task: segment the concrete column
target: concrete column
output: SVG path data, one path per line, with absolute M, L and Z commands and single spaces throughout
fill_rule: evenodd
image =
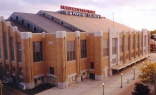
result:
M 80 48 L 80 32 L 79 31 L 75 31 L 75 47 L 76 55 L 75 53 L 76 57 L 76 69 L 77 77 L 76 75 L 77 79 L 76 77 L 77 82 L 81 82 L 81 65 L 80 60 L 81 56 L 80 53 L 81 55 L 80 51 L 81 53 Z
M 11 29 L 10 22 L 6 22 L 6 28 L 7 32 L 6 30 L 7 36 L 7 47 L 4 48 L 7 48 L 8 52 L 8 58 L 9 72 L 9 77 L 11 84 L 12 82 L 12 61 L 11 54 L 10 41 L 10 35 Z
M 14 51 L 15 65 L 15 69 L 16 79 L 18 83 L 19 81 L 19 64 L 17 58 L 18 58 L 17 45 L 17 32 L 19 35 L 19 32 L 17 28 L 18 27 L 13 27 L 13 30 L 14 34 L 13 32 L 14 44 Z
M 94 69 L 95 67 L 95 80 L 97 80 L 101 81 L 103 77 L 102 76 L 103 72 L 102 65 L 103 51 L 103 31 L 96 31 L 98 32 L 94 32 L 94 44 L 95 42 L 94 46 L 95 60 L 94 67 L 95 65 Z
M 57 62 L 57 69 L 58 73 L 57 71 L 58 81 L 58 88 L 66 88 L 68 86 L 67 83 L 66 68 L 67 56 L 66 41 L 66 32 L 64 31 L 57 31 L 56 34 L 56 48 L 57 46 L 56 52 L 57 56 L 56 54 L 57 57 L 56 62 L 57 60 L 56 64 Z
M 4 17 L 2 16 L 0 16 L 0 34 L 1 48 L 1 53 L 2 59 L 1 57 L 2 61 L 2 68 L 3 78 L 5 76 L 6 72 L 5 66 L 6 62 L 5 57 L 5 52 L 4 48 L 5 50 L 4 45 L 4 23 L 5 25 L 4 21 Z
M 21 35 L 21 43 L 22 57 L 22 63 L 20 64 L 23 64 L 23 77 L 25 84 L 26 82 L 27 88 L 27 89 L 31 89 L 34 88 L 34 84 L 33 71 L 33 48 L 32 44 L 33 46 L 32 41 L 32 33 L 30 32 L 21 32 L 20 35 L 21 33 L 20 37 Z

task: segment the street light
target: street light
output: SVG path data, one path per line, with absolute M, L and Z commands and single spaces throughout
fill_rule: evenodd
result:
M 123 74 L 121 72 L 121 84 L 120 88 L 124 87 L 122 85 L 122 78 Z
M 102 84 L 103 86 L 103 95 L 104 95 L 104 83 Z
M 134 71 L 134 78 L 133 78 L 135 81 L 135 67 L 133 67 Z

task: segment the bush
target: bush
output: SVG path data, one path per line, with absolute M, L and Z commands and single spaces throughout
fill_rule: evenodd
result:
M 149 95 L 150 90 L 148 86 L 146 86 L 142 83 L 135 83 L 134 93 L 133 91 L 132 94 L 133 95 Z

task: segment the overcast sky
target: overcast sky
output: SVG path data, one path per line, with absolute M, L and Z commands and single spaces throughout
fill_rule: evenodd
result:
M 13 12 L 21 12 L 36 13 L 40 10 L 57 11 L 60 9 L 60 5 L 65 5 L 73 7 L 83 8 L 93 10 L 95 10 L 97 14 L 99 14 L 109 19 L 113 20 L 113 12 L 114 14 L 114 20 L 122 24 L 126 25 L 135 29 L 140 30 L 143 28 L 145 28 L 149 30 L 155 30 L 156 28 L 156 0 L 0 0 L 0 16 L 4 16 L 6 20 Z

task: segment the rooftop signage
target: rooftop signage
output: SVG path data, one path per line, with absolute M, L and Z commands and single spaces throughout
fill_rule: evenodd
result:
M 88 13 L 95 14 L 95 11 L 91 10 L 81 9 L 82 8 L 77 8 L 66 6 L 61 5 L 60 8 L 61 9 L 67 10 L 80 12 L 83 13 Z
M 71 15 L 85 17 L 97 18 L 101 18 L 101 16 L 97 14 L 95 14 L 95 11 L 83 9 L 71 7 L 61 5 L 60 8 L 62 9 L 60 11 L 62 14 Z

